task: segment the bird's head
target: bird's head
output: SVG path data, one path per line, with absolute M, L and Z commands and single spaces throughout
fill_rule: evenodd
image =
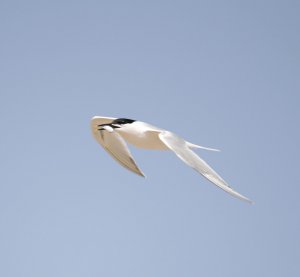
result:
M 98 125 L 98 130 L 102 130 L 106 129 L 103 127 L 108 126 L 114 129 L 116 128 L 120 128 L 127 124 L 131 124 L 131 123 L 135 122 L 135 120 L 124 118 L 119 118 L 114 120 L 110 123 L 98 124 L 97 127 Z
M 118 128 L 122 127 L 123 125 L 130 124 L 136 121 L 136 120 L 125 118 L 119 118 L 114 120 L 110 123 L 110 124 L 115 127 Z

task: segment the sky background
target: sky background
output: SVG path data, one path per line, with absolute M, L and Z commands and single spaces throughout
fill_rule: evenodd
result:
M 300 276 L 300 180 L 299 167 L 300 71 L 300 1 L 0 1 L 0 166 L 0 277 L 58 277 L 101 276 L 110 277 L 249 276 Z M 131 148 L 136 161 L 148 177 L 144 179 L 120 167 L 92 138 L 89 120 L 96 115 L 133 118 L 167 129 L 194 143 L 221 149 L 220 153 L 196 150 L 233 188 L 255 201 L 254 206 L 234 198 L 217 188 L 182 162 L 171 152 L 148 151 Z

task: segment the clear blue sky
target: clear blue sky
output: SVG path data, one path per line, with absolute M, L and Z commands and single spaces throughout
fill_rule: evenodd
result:
M 300 276 L 300 176 L 299 172 L 300 64 L 300 1 L 0 1 L 0 122 L 1 126 L 0 147 L 0 277 L 63 277 L 96 276 L 115 277 L 244 276 Z M 121 168 L 92 138 L 89 123 L 93 115 L 131 118 L 145 121 L 170 130 L 194 143 L 222 149 L 220 153 L 196 151 L 237 190 L 255 201 L 256 205 L 249 205 L 224 193 L 181 162 L 173 153 L 131 149 L 147 180 Z

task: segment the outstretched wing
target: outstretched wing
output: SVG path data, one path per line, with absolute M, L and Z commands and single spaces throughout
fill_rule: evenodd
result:
M 146 177 L 143 173 L 139 168 L 133 158 L 123 138 L 116 132 L 112 129 L 112 128 L 108 127 L 101 130 L 97 130 L 93 129 L 93 134 L 95 138 L 112 157 L 123 166 L 129 170 L 141 176 Z
M 165 131 L 161 133 L 160 132 L 159 137 L 163 143 L 179 157 L 183 161 L 205 177 L 220 188 L 232 195 L 238 198 L 246 201 L 252 203 L 252 201 L 244 196 L 233 190 L 214 170 L 203 160 L 190 149 L 187 144 L 185 140 L 170 132 Z

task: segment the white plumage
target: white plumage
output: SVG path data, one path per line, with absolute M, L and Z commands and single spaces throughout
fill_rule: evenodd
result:
M 172 150 L 181 160 L 194 169 L 220 188 L 232 195 L 238 198 L 246 201 L 252 203 L 250 199 L 233 190 L 209 165 L 191 150 L 191 148 L 200 148 L 208 150 L 217 151 L 219 150 L 196 145 L 188 142 L 173 133 L 143 122 L 124 118 L 117 118 L 94 116 L 91 121 L 91 126 L 94 137 L 114 159 L 127 169 L 141 176 L 145 176 L 139 168 L 133 158 L 127 146 L 125 141 L 139 148 L 161 150 Z

